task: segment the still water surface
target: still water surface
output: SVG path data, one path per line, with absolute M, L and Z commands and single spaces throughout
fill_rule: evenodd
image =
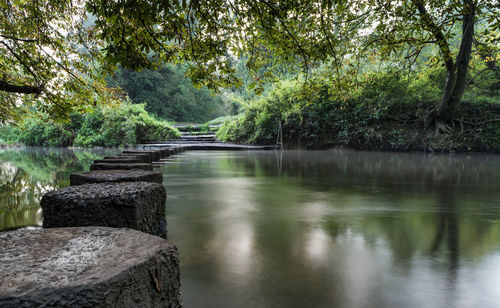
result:
M 164 175 L 164 184 L 167 189 L 167 218 L 170 238 L 180 251 L 183 301 L 185 307 L 426 307 L 500 307 L 500 156 L 478 155 L 434 155 L 364 152 L 332 150 L 328 151 L 242 152 L 188 152 L 170 158 L 168 163 L 158 168 Z M 54 152 L 31 149 L 24 151 L 10 152 L 0 151 L 1 174 L 0 229 L 38 223 L 19 219 L 13 224 L 12 214 L 28 209 L 38 215 L 37 201 L 46 190 L 68 185 L 69 173 L 87 169 L 93 159 L 104 156 L 102 152 L 61 150 Z M 30 215 L 14 214 L 22 218 Z
M 292 151 L 279 154 L 272 152 L 186 152 L 162 168 L 168 193 L 167 214 L 169 237 L 180 249 L 184 307 L 489 307 L 500 307 L 500 157 L 482 155 L 456 156 L 338 151 Z
M 89 150 L 81 149 L 29 147 L 25 148 L 16 148 L 0 149 L 0 231 L 25 226 L 36 226 L 42 224 L 42 217 L 39 202 L 44 193 L 62 187 L 69 186 L 69 175 L 74 172 L 88 171 L 94 159 L 99 159 L 105 156 L 115 154 L 120 151 L 116 149 Z

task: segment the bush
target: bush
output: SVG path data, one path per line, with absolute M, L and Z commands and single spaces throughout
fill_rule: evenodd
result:
M 17 134 L 17 139 L 16 141 L 28 146 L 68 146 L 72 144 L 73 139 L 73 135 L 63 124 L 54 122 L 49 119 L 48 115 L 43 115 L 42 113 L 41 117 L 32 117 L 28 118 L 22 123 L 18 127 L 12 128 Z
M 143 104 L 137 104 L 123 103 L 117 108 L 106 107 L 85 115 L 82 126 L 75 140 L 74 145 L 83 147 L 96 146 L 129 146 L 144 142 L 164 140 L 178 137 L 180 133 L 165 122 L 156 120 L 146 112 Z
M 441 94 L 441 70 L 429 70 L 416 76 L 404 76 L 396 72 L 390 72 L 367 75 L 364 84 L 357 89 L 341 96 L 328 84 L 321 80 L 314 79 L 305 85 L 299 81 L 283 81 L 278 84 L 266 96 L 248 103 L 243 115 L 228 120 L 220 127 L 217 137 L 221 140 L 233 142 L 257 144 L 275 144 L 280 121 L 283 129 L 283 142 L 287 148 L 321 148 L 333 146 L 346 146 L 359 149 L 448 151 L 453 150 L 500 150 L 500 143 L 495 134 L 500 128 L 500 122 L 487 121 L 481 126 L 475 124 L 490 119 L 496 106 L 489 101 L 463 102 L 459 107 L 459 114 L 465 119 L 454 122 L 453 133 L 446 136 L 436 136 L 427 121 L 438 102 Z
M 82 147 L 103 146 L 130 146 L 140 143 L 175 138 L 180 135 L 178 131 L 170 126 L 165 122 L 155 119 L 146 112 L 143 105 L 135 105 L 125 102 L 115 107 L 107 107 L 97 108 L 90 113 L 83 115 L 71 114 L 69 123 L 57 123 L 51 120 L 48 115 L 42 114 L 28 117 L 18 126 L 9 125 L 0 127 L 0 143 L 20 143 L 27 146 L 69 146 L 73 145 Z

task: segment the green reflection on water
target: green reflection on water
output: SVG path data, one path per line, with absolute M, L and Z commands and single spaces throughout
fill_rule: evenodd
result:
M 0 150 L 0 230 L 10 229 L 25 226 L 32 226 L 41 225 L 41 213 L 39 202 L 43 194 L 54 189 L 69 186 L 69 175 L 74 172 L 87 171 L 94 160 L 110 154 L 118 152 L 118 150 L 97 150 L 54 148 L 34 148 L 12 148 Z
M 177 157 L 173 163 L 162 167 L 168 194 L 167 207 L 169 238 L 177 244 L 180 253 L 184 303 L 190 307 L 491 307 L 500 301 L 496 288 L 500 271 L 500 157 L 484 155 L 434 155 L 340 151 L 290 151 L 237 153 L 189 152 Z

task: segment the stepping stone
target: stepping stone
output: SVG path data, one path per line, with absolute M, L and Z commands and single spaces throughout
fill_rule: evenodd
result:
M 159 161 L 161 157 L 161 155 L 159 151 L 151 150 L 129 150 L 121 152 L 124 154 L 129 154 L 127 155 L 134 154 L 132 155 L 139 154 L 145 154 L 149 153 L 152 157 L 152 161 Z
M 145 182 L 124 182 L 120 183 L 110 183 L 86 184 L 68 187 L 49 192 L 43 195 L 40 204 L 43 210 L 43 228 L 96 226 L 103 226 L 121 228 L 127 227 L 151 234 L 166 237 L 166 221 L 165 217 L 166 197 L 166 190 L 161 184 Z
M 123 170 L 140 169 L 148 171 L 152 171 L 153 167 L 151 163 L 95 163 L 90 166 L 90 171 L 97 170 Z
M 174 148 L 170 148 L 168 149 L 167 150 L 167 156 L 174 155 L 176 154 L 176 150 Z
M 0 232 L 0 308 L 45 307 L 122 307 L 126 308 L 139 307 L 181 307 L 178 252 L 175 246 L 164 239 L 134 230 L 100 227 L 44 229 L 31 227 L 9 231 Z
M 163 180 L 163 176 L 162 173 L 135 169 L 133 170 L 96 170 L 88 172 L 78 173 L 74 173 L 70 175 L 70 186 L 94 183 L 113 182 L 136 182 L 140 181 L 145 182 L 150 182 L 162 184 Z
M 169 156 L 169 149 L 167 148 L 158 148 L 152 149 L 144 148 L 146 149 L 141 151 L 154 152 L 159 152 L 160 154 L 160 159 L 163 159 Z
M 138 153 L 134 154 L 118 154 L 116 157 L 138 158 L 141 158 L 143 161 L 143 163 L 152 163 L 153 161 L 153 155 L 152 155 L 149 153 Z
M 123 158 L 112 158 L 104 159 L 94 160 L 94 163 L 143 163 L 143 159 L 142 159 L 139 157 L 125 157 Z
M 167 152 L 165 148 L 159 148 L 154 150 L 157 151 L 160 153 L 160 159 L 163 159 L 167 157 Z

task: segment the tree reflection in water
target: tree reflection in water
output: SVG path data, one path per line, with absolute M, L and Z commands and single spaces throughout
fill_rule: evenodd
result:
M 492 155 L 433 155 L 345 151 L 285 151 L 281 152 L 246 152 L 238 153 L 188 152 L 177 158 L 175 163 L 161 166 L 169 195 L 167 208 L 171 239 L 177 244 L 180 252 L 184 303 L 190 307 L 460 307 L 466 306 L 489 307 L 500 299 L 494 287 L 498 265 L 495 259 L 500 252 L 500 209 L 497 204 L 500 190 L 500 157 Z
M 87 170 L 94 159 L 98 159 L 110 153 L 118 152 L 118 150 L 96 150 L 53 148 L 13 148 L 0 150 L 0 230 L 10 229 L 25 226 L 34 226 L 41 225 L 41 210 L 39 206 L 39 201 L 45 192 L 69 185 L 69 174 L 76 172 Z

